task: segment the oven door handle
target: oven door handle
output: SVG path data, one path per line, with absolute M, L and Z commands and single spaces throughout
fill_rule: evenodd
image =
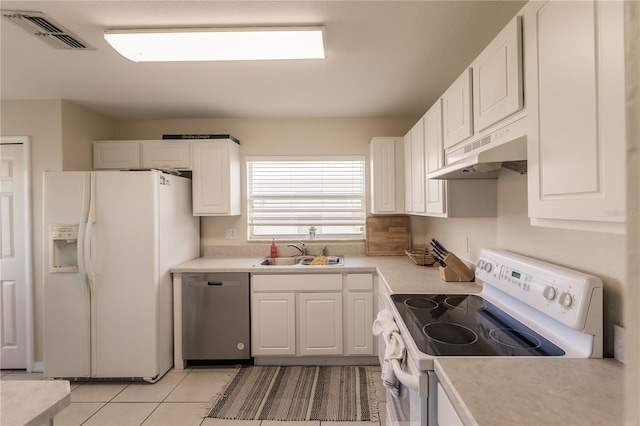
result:
M 414 392 L 419 393 L 419 381 L 418 377 L 416 377 L 402 370 L 400 363 L 397 359 L 391 359 L 390 361 L 397 379 L 406 387 Z

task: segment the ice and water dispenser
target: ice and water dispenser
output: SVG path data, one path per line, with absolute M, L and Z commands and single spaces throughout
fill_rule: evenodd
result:
M 50 245 L 50 260 L 49 271 L 53 273 L 74 272 L 78 272 L 78 238 L 79 224 L 50 225 L 49 233 Z

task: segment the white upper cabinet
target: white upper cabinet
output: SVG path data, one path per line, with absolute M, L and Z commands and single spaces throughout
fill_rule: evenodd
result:
M 403 137 L 404 155 L 404 183 L 405 187 L 404 191 L 404 195 L 405 203 L 404 201 L 405 209 L 405 213 L 413 213 L 412 193 L 412 189 L 411 185 L 412 179 L 411 172 L 412 174 L 411 161 L 412 161 L 411 154 L 412 154 L 411 147 L 411 133 L 410 131 Z
M 426 164 L 426 174 L 437 170 L 443 166 L 443 158 L 444 154 L 443 145 L 442 116 L 442 103 L 439 99 L 423 117 L 424 121 Z M 426 182 L 426 213 L 429 215 L 444 215 L 446 212 L 445 195 L 445 187 L 446 183 L 444 180 L 428 179 Z
M 193 215 L 208 216 L 235 216 L 241 214 L 240 160 L 239 144 L 231 139 L 218 139 L 214 140 L 201 140 L 193 142 L 193 172 L 192 176 L 193 198 Z
M 116 141 L 93 141 L 93 157 L 94 169 L 103 169 L 122 170 L 142 168 L 149 169 L 163 169 L 172 168 L 178 170 L 191 170 L 191 141 L 147 140 L 118 140 Z
M 370 163 L 371 185 L 371 213 L 376 214 L 385 214 L 404 213 L 404 142 L 402 138 L 384 137 L 374 137 L 370 143 Z
M 93 165 L 94 169 L 102 169 L 123 170 L 141 168 L 141 143 L 145 141 L 134 140 L 124 141 L 93 141 Z
M 473 75 L 473 126 L 476 133 L 483 130 L 523 108 L 522 50 L 522 20 L 521 16 L 515 16 L 472 63 Z
M 529 215 L 533 225 L 617 232 L 624 232 L 625 208 L 625 110 L 623 16 L 623 2 L 603 2 L 583 1 L 577 2 L 551 1 L 541 5 L 536 3 L 525 8 L 525 40 L 528 104 L 530 124 L 528 135 L 528 183 Z
M 468 68 L 459 76 L 445 92 L 442 96 L 444 140 L 444 147 L 449 148 L 466 139 L 473 135 L 472 93 L 472 69 Z
M 142 144 L 142 158 L 141 162 L 143 168 L 156 168 L 160 169 L 172 168 L 178 170 L 191 170 L 191 141 L 170 141 L 164 140 L 162 141 L 147 141 Z
M 410 161 L 411 167 L 411 194 L 412 212 L 418 214 L 426 212 L 425 187 L 426 180 L 425 169 L 425 154 L 424 131 L 424 119 L 422 118 L 410 129 L 411 149 Z

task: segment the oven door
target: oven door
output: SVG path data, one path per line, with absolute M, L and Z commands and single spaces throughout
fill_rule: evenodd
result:
M 400 383 L 400 396 L 395 396 L 390 390 L 386 388 L 386 426 L 413 426 L 436 425 L 436 400 L 435 396 L 437 383 L 435 371 L 421 371 L 417 369 L 412 359 L 408 357 L 404 367 L 396 360 L 392 361 L 394 372 Z M 379 344 L 379 357 L 381 368 L 384 362 L 385 342 L 381 336 L 378 340 Z M 432 395 L 430 398 L 430 390 Z

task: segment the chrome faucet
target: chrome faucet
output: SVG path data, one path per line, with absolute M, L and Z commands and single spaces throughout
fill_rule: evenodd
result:
M 300 253 L 302 256 L 306 256 L 307 254 L 306 247 L 303 241 L 302 243 L 301 241 L 300 246 L 295 244 L 288 244 L 287 247 L 293 247 L 300 251 Z

